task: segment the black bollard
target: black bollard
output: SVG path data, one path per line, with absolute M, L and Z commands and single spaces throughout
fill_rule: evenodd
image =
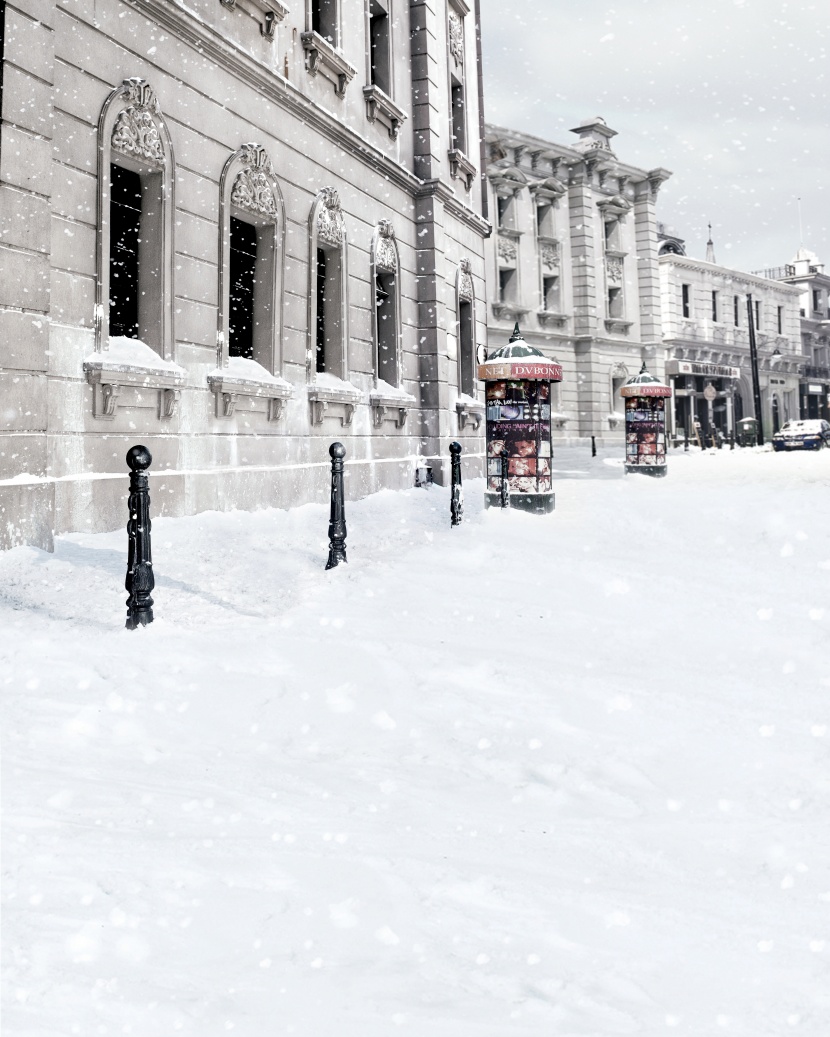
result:
M 689 430 L 687 424 L 684 428 L 684 451 L 688 452 L 689 448 Z
M 597 457 L 596 438 L 593 434 L 591 437 L 592 457 Z
M 335 567 L 341 562 L 347 562 L 346 547 L 346 540 L 347 532 L 345 515 L 343 471 L 344 467 L 345 448 L 340 442 L 335 442 L 329 447 L 329 452 L 332 459 L 330 520 L 328 529 L 329 537 L 329 555 L 325 570 Z
M 461 444 L 457 442 L 452 442 L 449 447 L 451 455 L 451 526 L 456 526 L 461 524 L 463 516 L 463 495 L 460 457 L 462 450 Z
M 501 508 L 505 508 L 509 507 L 510 501 L 508 475 L 509 461 L 508 452 L 506 448 L 502 448 L 500 456 L 501 466 L 500 497 L 500 504 Z
M 152 458 L 147 448 L 142 445 L 131 447 L 126 456 L 126 461 L 131 471 L 128 503 L 129 517 L 127 528 L 128 538 L 128 563 L 125 587 L 128 591 L 126 628 L 132 630 L 153 622 L 153 600 L 150 594 L 154 587 L 154 579 L 151 554 L 151 523 L 149 515 L 150 498 L 146 471 L 152 463 Z
M 735 446 L 735 436 L 734 429 L 730 429 L 729 439 L 730 445 L 730 450 L 734 452 Z

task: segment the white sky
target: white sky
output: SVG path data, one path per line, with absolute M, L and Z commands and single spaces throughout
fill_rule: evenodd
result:
M 830 266 L 827 174 L 830 167 L 830 108 L 827 84 L 827 43 L 830 32 L 830 4 L 787 2 L 780 0 L 625 0 L 615 5 L 588 0 L 572 3 L 531 0 L 506 6 L 498 0 L 481 0 L 487 121 L 532 133 L 562 144 L 577 140 L 568 130 L 586 117 L 600 115 L 620 134 L 611 142 L 620 160 L 647 168 L 663 166 L 674 174 L 661 190 L 657 216 L 686 240 L 688 254 L 702 258 L 711 220 L 717 261 L 744 271 L 788 263 L 799 246 L 798 196 L 801 200 L 804 244 Z

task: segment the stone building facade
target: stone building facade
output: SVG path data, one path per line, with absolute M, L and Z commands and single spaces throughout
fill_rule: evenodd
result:
M 830 276 L 817 255 L 801 246 L 791 261 L 784 266 L 762 271 L 763 276 L 780 280 L 799 289 L 799 312 L 803 362 L 800 381 L 800 405 L 802 418 L 830 420 Z
M 610 145 L 615 132 L 600 118 L 584 121 L 572 131 L 579 138 L 569 147 L 492 125 L 486 127 L 489 208 L 495 230 L 487 255 L 488 307 L 488 348 L 503 346 L 517 320 L 526 341 L 562 364 L 564 377 L 551 404 L 560 438 L 595 436 L 601 441 L 622 439 L 624 422 L 618 389 L 647 362 L 654 375 L 663 377 L 663 360 L 655 205 L 660 186 L 671 174 L 663 168 L 643 170 L 620 161 Z
M 328 445 L 339 438 L 347 448 L 347 492 L 353 497 L 377 488 L 411 485 L 417 458 L 430 457 L 439 480 L 449 440 L 461 438 L 474 466 L 483 446 L 473 364 L 485 331 L 484 241 L 489 229 L 482 186 L 480 55 L 476 14 L 461 0 L 75 0 L 7 0 L 5 16 L 0 160 L 0 547 L 28 542 L 49 548 L 54 531 L 112 529 L 125 522 L 125 452 L 140 441 L 153 453 L 153 514 L 182 515 L 209 509 L 255 508 L 324 499 L 328 489 Z
M 708 438 L 716 428 L 726 437 L 741 418 L 755 414 L 751 368 L 747 301 L 750 296 L 756 335 L 763 429 L 767 438 L 786 420 L 799 417 L 799 373 L 802 363 L 798 305 L 799 290 L 774 280 L 718 266 L 710 240 L 707 261 L 686 256 L 681 239 L 665 234 L 661 240 L 660 270 L 662 307 L 663 341 L 667 351 L 666 373 L 673 392 L 668 432 L 680 439 L 686 429 L 693 438 L 697 421 L 700 435 Z

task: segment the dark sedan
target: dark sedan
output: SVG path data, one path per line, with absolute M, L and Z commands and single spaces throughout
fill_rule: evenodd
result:
M 788 450 L 821 449 L 830 445 L 830 423 L 821 419 L 787 421 L 773 437 L 773 447 L 775 451 Z

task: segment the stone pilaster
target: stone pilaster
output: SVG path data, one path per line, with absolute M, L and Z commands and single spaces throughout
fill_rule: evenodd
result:
M 55 56 L 53 0 L 9 0 L 5 13 L 2 122 L 0 131 L 0 374 L 0 481 L 25 474 L 40 476 L 47 474 L 47 375 L 49 351 L 53 84 Z M 0 484 L 0 524 L 3 528 L 3 546 L 25 542 L 51 547 L 53 506 L 51 485 L 33 482 L 30 491 L 10 494 Z
M 410 39 L 412 70 L 412 118 L 414 173 L 425 181 L 439 176 L 446 156 L 446 140 L 442 140 L 441 128 L 446 124 L 446 85 L 441 89 L 443 63 L 438 61 L 439 48 L 444 46 L 444 29 L 438 32 L 439 23 L 435 0 L 410 0 Z

